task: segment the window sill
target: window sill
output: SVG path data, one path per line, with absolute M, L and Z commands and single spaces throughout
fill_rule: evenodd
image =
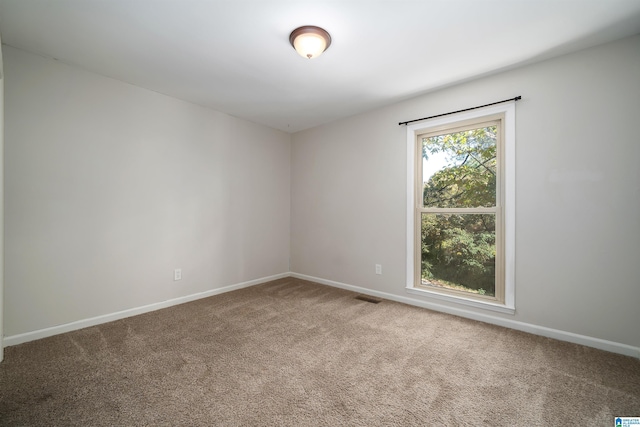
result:
M 406 286 L 406 291 L 411 294 L 417 295 L 434 299 L 481 309 L 486 310 L 515 315 L 515 307 L 511 307 L 506 305 L 496 303 L 457 296 L 444 294 L 426 289 Z

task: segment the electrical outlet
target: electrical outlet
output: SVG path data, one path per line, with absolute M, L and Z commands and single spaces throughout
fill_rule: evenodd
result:
M 175 269 L 174 272 L 174 281 L 177 281 L 182 279 L 182 270 L 180 269 Z
M 375 272 L 377 275 L 381 275 L 382 273 L 382 268 L 381 264 L 376 264 L 375 267 Z

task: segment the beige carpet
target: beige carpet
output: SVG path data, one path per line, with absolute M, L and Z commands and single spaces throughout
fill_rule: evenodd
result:
M 542 426 L 614 426 L 613 416 L 640 416 L 640 360 L 386 301 L 376 304 L 355 299 L 354 293 L 289 278 L 150 313 L 5 349 L 5 360 L 0 366 L 0 426 L 429 426 L 433 425 Z

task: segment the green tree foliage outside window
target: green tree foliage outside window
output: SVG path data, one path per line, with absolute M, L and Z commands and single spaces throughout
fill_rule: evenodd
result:
M 456 289 L 491 296 L 495 296 L 496 238 L 495 213 L 422 213 L 421 226 L 421 267 L 423 284 Z M 428 208 L 472 208 L 496 206 L 497 146 L 496 125 L 464 131 L 422 138 L 422 154 L 427 163 L 432 155 L 446 155 L 447 165 L 434 173 L 423 184 L 423 207 Z

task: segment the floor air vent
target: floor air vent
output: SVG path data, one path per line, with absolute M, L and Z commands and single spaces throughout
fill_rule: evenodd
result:
M 377 304 L 381 302 L 383 300 L 382 299 L 365 295 L 359 295 L 354 298 L 356 299 L 364 301 L 371 303 Z

